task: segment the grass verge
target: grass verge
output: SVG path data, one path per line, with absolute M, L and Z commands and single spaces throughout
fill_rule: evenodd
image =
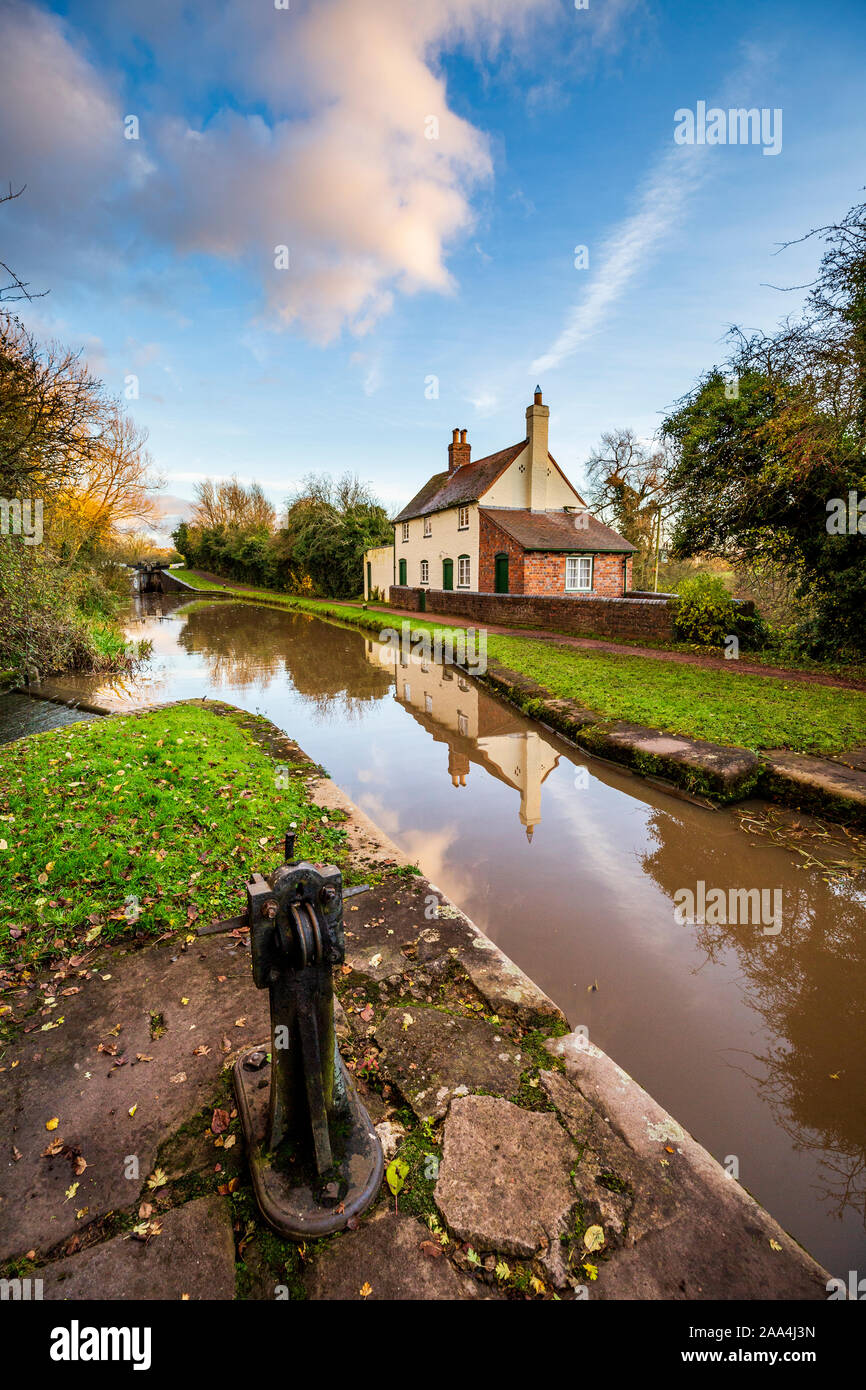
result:
M 306 779 L 315 768 L 305 759 L 281 762 L 253 734 L 262 721 L 237 711 L 224 714 L 188 703 L 152 712 L 61 727 L 7 746 L 0 753 L 0 989 L 26 984 L 30 972 L 48 963 L 93 952 L 121 940 L 149 939 L 167 932 L 194 933 L 196 922 L 234 915 L 243 910 L 243 882 L 254 870 L 267 871 L 282 860 L 283 834 L 292 822 L 297 826 L 297 851 L 302 857 L 339 863 L 351 882 L 339 812 L 324 812 L 310 803 Z

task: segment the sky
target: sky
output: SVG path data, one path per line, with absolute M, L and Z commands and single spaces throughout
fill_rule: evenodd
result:
M 813 242 L 779 248 L 859 203 L 866 180 L 866 7 L 861 0 L 724 0 L 509 0 L 147 0 L 76 0 L 52 5 L 0 0 L 0 188 L 27 186 L 0 210 L 0 256 L 40 297 L 16 307 L 33 331 L 78 348 L 150 433 L 150 448 L 171 496 L 189 498 L 204 477 L 256 479 L 278 504 L 311 472 L 352 473 L 369 482 L 393 515 L 446 460 L 453 427 L 466 428 L 476 458 L 524 438 L 524 411 L 538 382 L 550 407 L 550 451 L 576 484 L 603 431 L 627 427 L 649 440 L 668 411 L 724 353 L 729 326 L 768 330 L 802 303 L 802 285 L 813 277 L 820 248 Z M 758 143 L 681 143 L 690 111 L 698 132 L 703 109 L 757 108 L 767 114 Z

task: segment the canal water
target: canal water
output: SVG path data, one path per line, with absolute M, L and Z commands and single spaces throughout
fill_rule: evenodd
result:
M 709 1149 L 832 1274 L 866 1273 L 866 891 L 847 880 L 828 882 L 818 871 L 799 868 L 792 853 L 744 832 L 735 813 L 701 808 L 578 752 L 454 671 L 434 664 L 401 666 L 398 654 L 363 634 L 301 614 L 221 600 L 185 612 L 168 599 L 140 599 L 128 633 L 153 641 L 153 659 L 136 678 L 80 677 L 64 682 L 80 699 L 109 699 L 119 707 L 204 696 L 223 699 L 267 716 L 291 735 L 423 870 L 604 1049 Z M 675 894 L 762 888 L 781 908 L 781 919 L 735 926 L 677 920 Z

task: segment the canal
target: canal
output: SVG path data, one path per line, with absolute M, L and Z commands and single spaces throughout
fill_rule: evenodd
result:
M 65 689 L 83 699 L 110 700 L 117 708 L 202 696 L 221 698 L 268 717 L 288 732 L 433 880 L 605 1050 L 707 1147 L 832 1274 L 864 1269 L 866 1192 L 866 895 L 861 884 L 799 867 L 794 853 L 745 833 L 733 811 L 704 809 L 578 752 L 456 672 L 433 664 L 402 667 L 395 653 L 365 635 L 306 615 L 224 601 L 180 609 L 172 597 L 139 599 L 129 624 L 130 637 L 151 639 L 154 657 L 136 678 L 67 677 Z M 781 893 L 781 930 L 677 921 L 674 896 L 702 882 L 709 889 L 763 889 Z M 27 732 L 26 711 L 6 706 L 6 724 Z

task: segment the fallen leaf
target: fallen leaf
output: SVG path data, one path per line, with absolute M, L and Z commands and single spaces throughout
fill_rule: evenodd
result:
M 361 1287 L 359 1291 L 360 1295 L 366 1300 L 372 1292 L 372 1286 L 366 1281 Z
M 218 1108 L 214 1110 L 211 1123 L 211 1129 L 214 1134 L 221 1134 L 227 1129 L 230 1122 L 230 1117 L 226 1110 Z
M 396 1197 L 402 1189 L 410 1170 L 409 1164 L 403 1159 L 398 1157 L 389 1164 L 386 1170 L 386 1180 L 391 1193 Z
M 433 1241 L 429 1240 L 424 1240 L 419 1245 L 419 1250 L 426 1256 L 433 1259 L 441 1257 L 443 1253 L 442 1246 Z
M 59 1124 L 59 1118 L 55 1117 L 50 1119 L 45 1124 L 46 1130 L 51 1131 L 55 1130 Z
M 77 1176 L 81 1176 L 87 1167 L 87 1161 L 82 1155 L 78 1155 L 75 1160 L 74 1165 L 74 1170 Z
M 605 1242 L 605 1235 L 602 1227 L 598 1225 L 593 1225 L 588 1228 L 583 1237 L 583 1242 L 586 1249 L 591 1252 L 601 1249 Z
M 128 1113 L 130 1118 L 134 1117 L 138 1107 L 137 1102 L 131 1107 L 129 1108 Z
M 185 1072 L 181 1071 L 170 1076 L 170 1081 L 174 1084 L 181 1084 L 187 1080 L 187 1076 Z

